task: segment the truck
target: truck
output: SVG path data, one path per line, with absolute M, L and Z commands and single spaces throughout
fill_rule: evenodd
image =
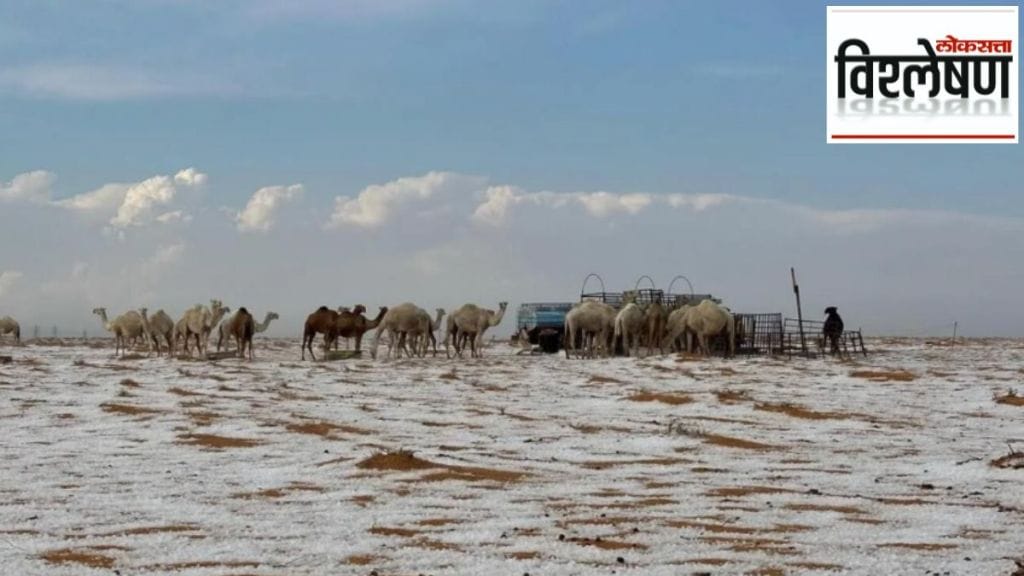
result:
M 557 353 L 561 348 L 564 334 L 565 316 L 576 303 L 570 302 L 538 302 L 538 303 L 522 303 L 518 308 L 516 330 L 520 338 L 525 336 L 530 344 L 539 346 L 545 353 Z

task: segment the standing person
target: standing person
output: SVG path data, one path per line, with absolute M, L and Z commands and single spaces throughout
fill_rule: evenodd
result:
M 840 354 L 839 342 L 844 330 L 844 325 L 843 321 L 839 315 L 835 306 L 830 306 L 825 309 L 826 319 L 823 326 L 823 335 L 829 343 L 830 349 L 830 353 L 836 355 Z

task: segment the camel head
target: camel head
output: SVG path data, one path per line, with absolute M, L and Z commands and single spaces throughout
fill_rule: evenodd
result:
M 147 318 L 148 308 L 144 307 L 138 309 L 139 314 L 144 318 Z
M 106 309 L 103 307 L 99 307 L 93 309 L 92 313 L 98 315 L 102 316 L 106 315 Z
M 280 318 L 278 314 L 275 312 L 268 312 L 266 317 L 267 321 L 274 320 L 276 320 Z
M 363 314 L 367 311 L 366 310 L 365 306 L 361 304 L 358 304 L 353 307 L 352 312 L 352 313 L 358 315 Z

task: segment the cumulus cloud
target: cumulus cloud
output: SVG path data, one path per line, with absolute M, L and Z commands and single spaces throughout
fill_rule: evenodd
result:
M 207 180 L 207 175 L 191 167 L 178 172 L 173 176 L 159 175 L 134 183 L 108 183 L 95 190 L 52 202 L 53 205 L 85 215 L 109 220 L 106 232 L 117 237 L 123 237 L 123 232 L 126 228 L 144 226 L 153 222 L 164 224 L 191 221 L 191 216 L 182 210 L 159 211 L 159 208 L 168 206 L 175 200 L 181 189 L 201 187 Z
M 637 214 L 651 204 L 653 197 L 649 194 L 636 193 L 626 194 L 614 194 L 606 192 L 595 192 L 593 193 L 582 193 L 575 196 L 577 200 L 585 209 L 590 214 L 599 218 L 622 212 L 630 214 Z
M 301 184 L 294 184 L 289 186 L 273 186 L 261 188 L 254 193 L 243 210 L 236 217 L 237 227 L 240 232 L 266 232 L 272 229 L 275 223 L 275 215 L 282 205 L 300 197 L 303 193 L 304 189 Z
M 0 201 L 17 202 L 36 202 L 43 203 L 49 200 L 51 193 L 51 188 L 56 179 L 55 175 L 42 169 L 16 175 L 10 182 L 4 183 L 0 182 Z
M 461 191 L 467 191 L 482 184 L 482 179 L 450 172 L 439 172 L 433 171 L 421 176 L 400 178 L 381 185 L 372 185 L 365 188 L 354 198 L 343 196 L 336 197 L 333 211 L 327 227 L 334 228 L 349 226 L 364 228 L 376 228 L 382 226 L 404 208 L 417 205 L 431 209 L 437 207 L 428 205 L 428 201 L 441 199 L 452 200 L 454 195 Z
M 15 284 L 23 277 L 23 273 L 19 271 L 2 271 L 0 274 L 0 297 L 2 297 L 9 293 Z
M 556 208 L 574 205 L 582 208 L 585 213 L 595 218 L 607 218 L 617 214 L 636 215 L 653 205 L 660 204 L 671 208 L 701 211 L 738 199 L 733 196 L 721 194 L 670 194 L 662 195 L 643 193 L 577 192 L 528 192 L 513 186 L 491 186 L 483 193 L 483 200 L 474 210 L 471 219 L 477 223 L 495 226 L 505 225 L 517 207 L 529 205 Z
M 151 218 L 155 207 L 169 204 L 174 198 L 177 191 L 171 178 L 164 176 L 155 176 L 133 185 L 128 188 L 115 216 L 110 221 L 110 225 L 116 228 L 126 228 L 132 226 L 141 226 Z
M 204 185 L 207 181 L 208 176 L 206 174 L 199 172 L 193 167 L 184 169 L 175 174 L 174 179 L 175 183 L 182 186 L 196 187 Z
M 115 212 L 123 200 L 130 185 L 119 183 L 106 184 L 95 190 L 54 202 L 57 206 L 88 214 L 100 214 L 107 215 Z

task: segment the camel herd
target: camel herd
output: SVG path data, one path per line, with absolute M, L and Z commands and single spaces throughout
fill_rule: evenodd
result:
M 272 320 L 279 318 L 275 312 L 268 312 L 262 323 L 257 324 L 251 313 L 243 307 L 229 317 L 224 317 L 231 311 L 219 300 L 211 300 L 208 307 L 198 304 L 186 311 L 176 323 L 162 308 L 149 317 L 147 307 L 128 311 L 110 320 L 105 308 L 96 308 L 92 312 L 101 318 L 104 329 L 112 333 L 115 339 L 115 354 L 123 353 L 141 338 L 160 355 L 161 343 L 165 344 L 168 355 L 173 356 L 175 348 L 181 343 L 186 354 L 192 355 L 189 343 L 193 338 L 200 356 L 206 356 L 210 336 L 216 327 L 219 333 L 217 351 L 234 339 L 239 357 L 253 357 L 252 340 L 255 334 L 266 330 Z
M 336 311 L 322 306 L 308 316 L 304 324 L 302 348 L 302 360 L 307 350 L 315 361 L 313 342 L 318 334 L 322 334 L 325 351 L 336 345 L 339 337 L 355 339 L 355 350 L 360 352 L 363 334 L 376 328 L 370 354 L 376 360 L 380 336 L 386 332 L 388 336 L 387 357 L 406 355 L 424 357 L 431 348 L 436 357 L 437 351 L 437 341 L 435 335 L 446 313 L 444 309 L 437 307 L 433 319 L 427 311 L 412 303 L 406 302 L 393 307 L 382 307 L 374 320 L 364 318 L 365 307 L 359 304 L 350 310 L 342 308 Z M 491 327 L 498 325 L 506 313 L 507 302 L 501 302 L 497 311 L 483 308 L 471 303 L 467 303 L 448 315 L 444 340 L 446 356 L 451 357 L 450 345 L 454 347 L 455 355 L 461 357 L 465 344 L 469 344 L 472 357 L 481 357 L 484 333 Z
M 734 354 L 738 324 L 729 310 L 711 300 L 704 300 L 695 306 L 685 305 L 670 311 L 658 301 L 643 307 L 634 302 L 629 302 L 619 310 L 608 304 L 597 301 L 585 301 L 576 305 L 566 314 L 564 346 L 567 358 L 575 354 L 584 357 L 613 354 L 616 342 L 621 341 L 625 353 L 638 356 L 642 344 L 649 352 L 656 348 L 663 354 L 666 348 L 679 349 L 683 343 L 687 352 L 691 351 L 694 336 L 701 351 L 706 355 L 710 353 L 709 342 L 711 338 L 724 337 L 729 354 Z
M 564 328 L 566 356 L 592 357 L 613 354 L 618 341 L 627 355 L 639 356 L 642 345 L 650 354 L 656 347 L 663 355 L 666 349 L 692 351 L 694 340 L 703 354 L 709 354 L 711 338 L 724 338 L 729 355 L 734 353 L 737 331 L 743 329 L 728 309 L 710 300 L 704 300 L 694 306 L 682 306 L 671 311 L 658 301 L 644 306 L 629 301 L 620 310 L 600 301 L 585 301 L 576 305 L 566 314 Z M 92 310 L 115 339 L 115 354 L 122 354 L 141 339 L 160 356 L 164 347 L 172 357 L 179 346 L 191 357 L 191 342 L 201 357 L 207 356 L 209 338 L 217 330 L 217 353 L 234 341 L 237 357 L 253 359 L 252 336 L 266 330 L 278 314 L 268 311 L 260 324 L 244 306 L 229 316 L 230 309 L 214 298 L 208 306 L 198 304 L 187 310 L 176 323 L 163 309 L 149 316 L 147 308 L 133 309 L 109 320 L 105 307 Z M 354 339 L 356 351 L 361 351 L 364 334 L 375 329 L 370 355 L 376 360 L 381 335 L 387 333 L 387 357 L 424 357 L 429 351 L 438 354 L 436 334 L 447 312 L 439 307 L 433 316 L 413 303 L 406 302 L 393 307 L 381 307 L 375 318 L 367 319 L 365 306 L 340 307 L 335 311 L 323 305 L 309 315 L 304 323 L 301 358 L 305 359 L 307 350 L 316 361 L 313 345 L 317 335 L 322 335 L 324 352 L 337 347 L 339 338 Z M 482 357 L 484 332 L 502 322 L 508 302 L 500 302 L 497 311 L 466 303 L 447 316 L 444 339 L 445 355 L 461 357 L 468 344 L 472 358 Z M 0 334 L 13 334 L 16 341 L 20 339 L 20 326 L 11 317 L 1 317 Z

